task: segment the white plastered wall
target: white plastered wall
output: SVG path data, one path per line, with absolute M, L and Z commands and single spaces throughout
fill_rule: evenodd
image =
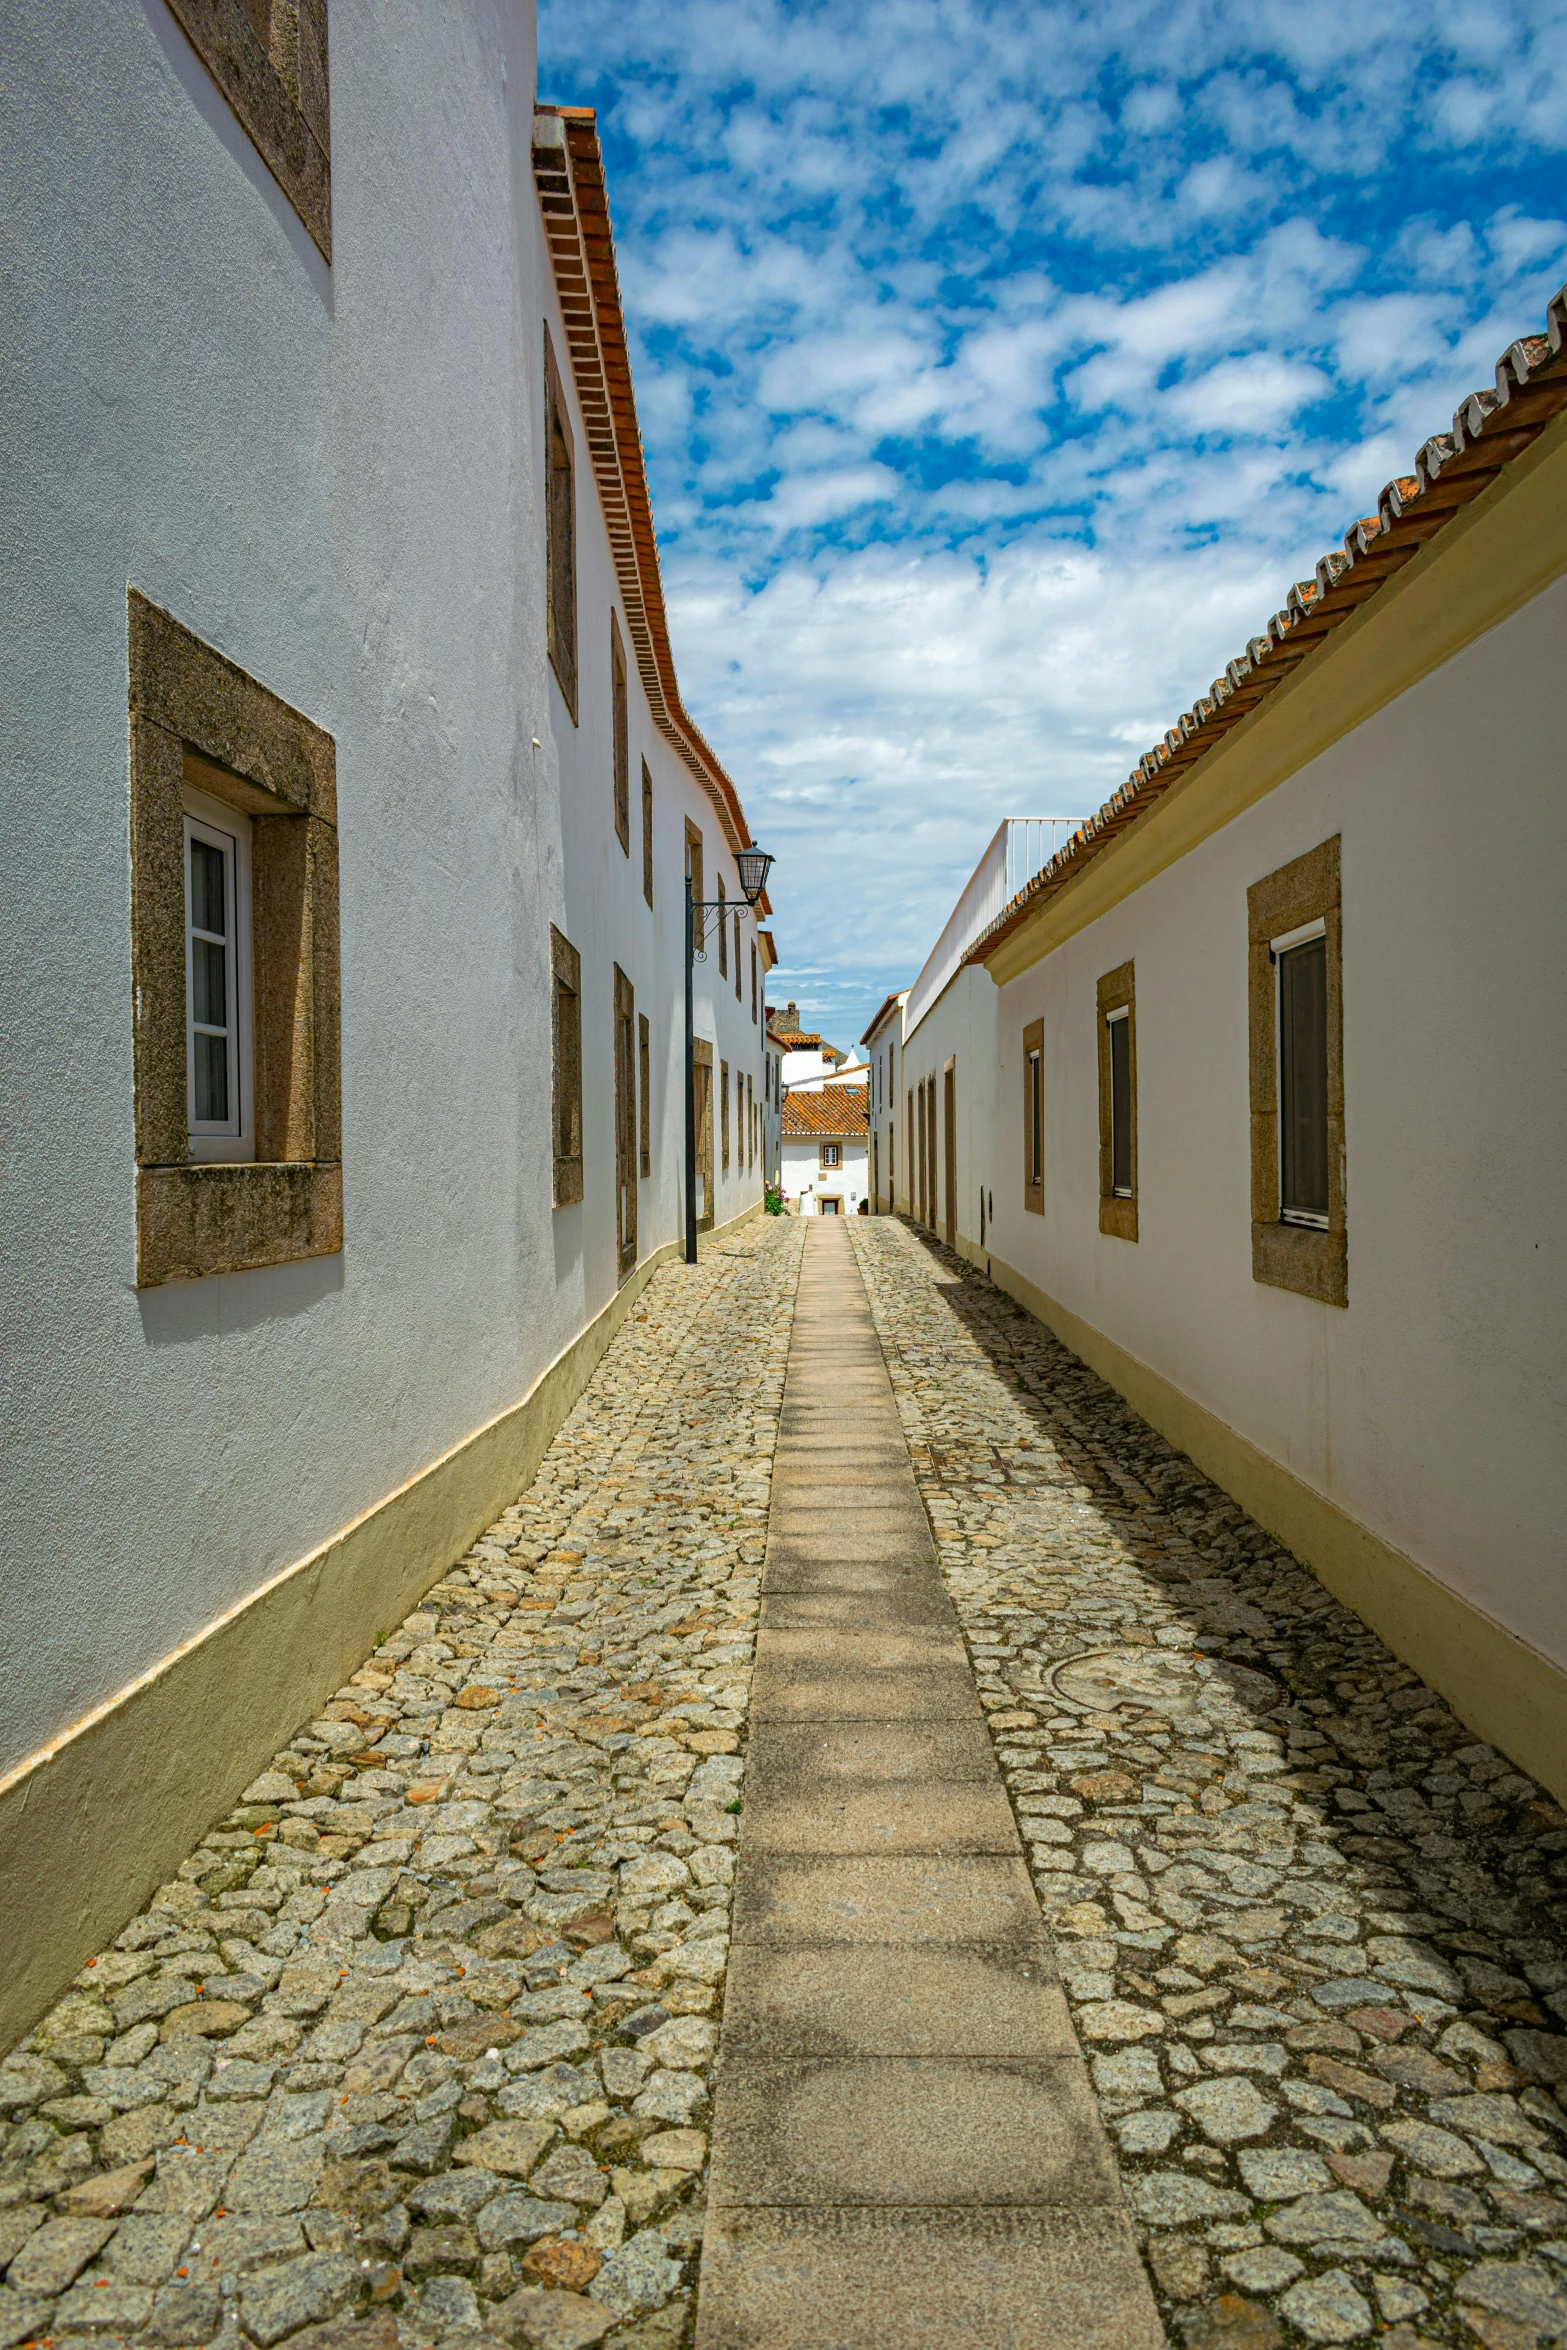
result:
M 333 265 L 323 261 L 162 0 L 16 0 L 0 28 L 0 134 L 14 211 L 0 455 L 11 498 L 0 678 L 9 723 L 7 855 L 0 868 L 5 1010 L 0 1056 L 0 1216 L 7 1236 L 0 1347 L 7 1507 L 0 1517 L 4 1633 L 3 1764 L 27 1755 L 518 1400 L 615 1291 L 608 975 L 619 951 L 654 1022 L 655 1182 L 642 1184 L 642 1255 L 679 1230 L 679 848 L 687 803 L 719 868 L 715 811 L 648 727 L 633 676 L 633 856 L 625 873 L 608 812 L 608 555 L 587 468 L 579 474 L 584 728 L 564 728 L 543 645 L 540 324 L 549 297 L 529 159 L 534 93 L 533 11 L 505 0 L 332 0 Z M 129 582 L 336 737 L 341 867 L 345 1245 L 340 1257 L 135 1290 L 125 628 Z M 584 952 L 588 1199 L 563 1217 L 550 1206 L 548 923 L 562 917 Z M 639 760 L 648 749 L 661 839 L 654 931 L 630 929 L 641 903 Z M 697 1026 L 736 1032 L 726 1058 L 761 1071 L 760 1032 L 731 994 Z M 726 1221 L 759 1187 L 735 1169 L 717 1204 Z
M 1545 1657 L 1566 1664 L 1567 1362 L 1560 1176 L 1567 1144 L 1567 1081 L 1561 1048 L 1567 988 L 1560 877 L 1567 864 L 1567 799 L 1559 789 L 1559 691 L 1567 583 L 1559 581 L 1007 986 L 993 994 L 995 1250 L 1033 1284 Z M 1335 833 L 1341 835 L 1349 1301 L 1343 1310 L 1256 1283 L 1250 1273 L 1246 888 Z M 1134 1245 L 1098 1232 L 1096 980 L 1127 959 L 1136 963 L 1139 1239 Z M 1044 1018 L 1045 1215 L 1022 1208 L 1021 1039 L 1025 1024 Z M 911 1042 L 907 1065 L 945 1015 L 951 994 Z

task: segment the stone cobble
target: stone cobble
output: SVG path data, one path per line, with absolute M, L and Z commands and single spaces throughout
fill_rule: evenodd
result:
M 412 2350 L 469 2339 L 554 2350 L 672 2350 L 687 2337 L 705 2194 L 709 2084 L 717 2041 L 759 1576 L 802 1227 L 767 1219 L 654 1276 L 527 1490 L 246 1790 L 241 1801 L 0 2069 L 0 2350 L 18 2343 L 255 2344 L 258 2350 Z
M 1516 2350 L 1567 2340 L 1567 1817 L 1501 1755 L 1482 1743 L 1357 1618 L 1046 1331 L 973 1270 L 901 1222 L 850 1224 L 908 1440 L 1072 2005 L 1172 2343 L 1213 2350 L 1375 2340 L 1393 2350 L 1437 2344 Z

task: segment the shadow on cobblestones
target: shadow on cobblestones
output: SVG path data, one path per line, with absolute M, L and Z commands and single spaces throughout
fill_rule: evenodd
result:
M 221 2344 L 297 2350 L 523 2350 L 674 2350 L 687 2339 L 705 2196 L 709 2083 L 716 2050 L 761 1560 L 802 1227 L 768 1220 L 703 1248 L 701 1265 L 656 1274 L 525 1491 L 285 1750 L 0 2069 L 0 2345 Z
M 1437 2342 L 1514 2350 L 1567 2336 L 1567 1820 L 1261 1528 L 1011 1299 L 927 1236 L 887 1218 L 851 1226 L 913 1458 L 1083 2040 L 1172 2339 L 1205 2350 L 1375 2339 L 1399 2350 Z

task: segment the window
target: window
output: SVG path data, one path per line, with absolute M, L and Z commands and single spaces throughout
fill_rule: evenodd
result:
M 745 1081 L 746 1086 L 747 1166 L 753 1168 L 755 1159 L 755 1112 L 753 1078 L 748 1072 Z
M 325 259 L 332 257 L 327 25 L 327 0 L 245 0 L 242 6 L 213 6 L 213 0 L 171 0 L 172 13 Z
M 580 955 L 552 923 L 551 927 L 552 1015 L 553 1202 L 556 1207 L 578 1203 L 583 1199 L 582 1101 Z
M 721 1159 L 722 1171 L 727 1174 L 730 1168 L 731 1151 L 729 1063 L 720 1061 L 720 1097 Z
M 1130 1031 L 1129 1008 L 1122 1006 L 1105 1015 L 1109 1038 L 1111 1081 L 1111 1190 L 1114 1197 L 1124 1199 L 1132 1198 Z
M 190 1157 L 199 1163 L 254 1160 L 254 1127 L 251 1112 L 250 937 L 250 821 L 245 815 L 188 788 L 184 788 L 187 1107 Z
M 1333 1305 L 1347 1305 L 1347 1238 L 1343 1085 L 1340 839 L 1335 836 L 1248 890 L 1249 1021 L 1252 1152 L 1252 1267 L 1255 1280 Z
M 737 908 L 733 917 L 734 992 L 737 1001 L 743 1001 L 742 943 L 741 916 Z
M 1043 1020 L 1027 1024 L 1023 1032 L 1024 1098 L 1023 1102 L 1024 1134 L 1025 1210 L 1043 1214 Z
M 720 977 L 728 978 L 728 928 L 725 909 L 726 897 L 724 880 L 721 874 L 717 883 L 717 937 Z
M 690 894 L 694 904 L 699 904 L 705 897 L 703 841 L 701 833 L 688 819 L 685 826 L 686 848 L 686 871 L 690 884 Z M 699 948 L 703 942 L 699 926 L 695 942 Z M 706 918 L 697 917 L 698 926 Z
M 651 908 L 654 902 L 653 871 L 653 788 L 651 775 L 645 758 L 641 765 L 642 809 L 642 888 L 646 903 Z
M 638 1016 L 639 1027 L 639 1170 L 641 1178 L 645 1179 L 651 1176 L 650 1121 L 650 1035 L 648 1017 L 643 1014 Z
M 610 615 L 614 821 L 616 835 L 626 856 L 630 854 L 628 703 L 625 661 L 617 618 L 612 611 Z
M 758 1023 L 758 958 L 754 940 L 750 948 L 750 1006 L 753 1025 Z
M 1130 961 L 1100 979 L 1097 990 L 1098 1013 L 1100 1232 L 1134 1242 L 1138 1239 L 1136 1089 L 1136 1042 L 1134 966 Z
M 838 1169 L 841 1164 L 841 1146 L 835 1142 L 823 1142 L 820 1147 L 820 1166 L 824 1169 Z
M 334 740 L 328 735 L 133 589 L 128 593 L 131 801 L 130 816 L 137 1286 L 335 1254 L 342 1247 L 337 850 Z
M 633 985 L 618 965 L 614 966 L 614 1087 L 616 1186 L 617 1263 L 621 1278 L 634 1266 L 637 1254 L 638 1214 L 637 1163 L 638 1146 L 637 1099 L 636 1018 Z
M 1325 925 L 1320 919 L 1306 929 L 1272 942 L 1278 986 L 1280 1211 L 1282 1221 L 1324 1229 L 1328 1228 L 1327 995 Z
M 545 385 L 547 646 L 549 657 L 574 724 L 577 720 L 577 658 L 574 461 L 569 413 L 547 325 L 544 330 Z

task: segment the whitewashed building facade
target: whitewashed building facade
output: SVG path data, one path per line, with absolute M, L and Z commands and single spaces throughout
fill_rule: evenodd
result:
M 650 1268 L 673 1252 L 682 1227 L 684 874 L 728 905 L 696 986 L 705 1221 L 720 1228 L 760 1204 L 765 959 L 733 863 L 749 836 L 737 792 L 683 710 L 671 660 L 592 115 L 535 108 L 532 9 L 411 0 L 396 13 L 333 4 L 329 68 L 323 0 L 230 11 L 232 41 L 194 0 L 7 10 L 0 41 L 13 366 L 0 436 L 11 503 L 0 658 L 12 770 L 0 921 L 15 957 L 3 1025 L 4 1409 L 0 1866 L 13 1916 L 31 1912 L 47 1879 L 55 1930 L 13 1947 L 0 2024 L 14 2037 L 318 1703 L 525 1481 Z
M 1350 1603 L 1472 1726 L 1560 1796 L 1567 1793 L 1567 1599 L 1559 1532 L 1567 1511 L 1567 1282 L 1559 1199 L 1567 1110 L 1561 873 L 1567 866 L 1558 707 L 1567 600 L 1567 298 L 1557 297 L 1543 332 L 1505 353 L 1492 390 L 1474 396 L 1098 814 L 1001 909 L 943 946 L 909 996 L 902 1049 L 898 1205 L 984 1267 Z

